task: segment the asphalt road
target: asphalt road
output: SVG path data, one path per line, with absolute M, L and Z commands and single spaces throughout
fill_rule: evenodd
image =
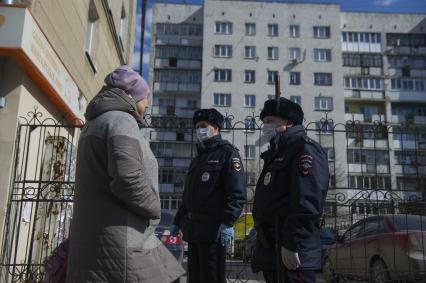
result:
M 250 264 L 239 261 L 227 261 L 226 268 L 226 277 L 228 283 L 258 283 L 265 282 L 263 277 L 261 273 L 254 273 L 251 271 Z M 322 274 L 318 272 L 317 277 L 317 283 L 325 283 L 325 281 Z M 346 283 L 364 283 L 364 281 L 343 281 Z M 182 283 L 186 282 L 186 277 L 182 277 L 180 282 Z M 186 269 L 186 264 L 185 260 L 183 264 Z

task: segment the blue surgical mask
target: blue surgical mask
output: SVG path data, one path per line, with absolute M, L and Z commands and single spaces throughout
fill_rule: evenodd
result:
M 271 123 L 265 123 L 263 126 L 262 130 L 263 136 L 268 141 L 275 137 L 277 134 L 276 129 L 278 126 L 277 124 Z
M 198 128 L 196 131 L 197 139 L 200 141 L 198 142 L 203 142 L 213 137 L 213 136 L 209 128 Z

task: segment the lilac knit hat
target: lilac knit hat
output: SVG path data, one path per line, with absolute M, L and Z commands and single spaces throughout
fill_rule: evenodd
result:
M 149 87 L 145 80 L 136 72 L 128 65 L 124 65 L 117 68 L 112 72 L 106 76 L 104 82 L 109 86 L 119 88 L 123 90 L 135 100 L 135 102 L 139 102 L 149 95 L 150 91 Z

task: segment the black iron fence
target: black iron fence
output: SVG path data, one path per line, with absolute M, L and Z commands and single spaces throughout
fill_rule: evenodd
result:
M 320 143 L 327 150 L 330 173 L 330 188 L 322 221 L 321 236 L 323 251 L 323 270 L 317 275 L 330 283 L 339 280 L 361 280 L 373 282 L 390 282 L 394 280 L 425 282 L 426 274 L 426 128 L 414 125 L 395 125 L 379 122 L 346 121 L 338 124 L 327 116 L 322 119 L 305 125 L 308 135 Z M 44 263 L 55 247 L 68 236 L 69 223 L 72 218 L 75 164 L 79 126 L 74 126 L 42 118 L 40 113 L 36 111 L 29 113 L 28 120 L 23 119 L 17 130 L 14 167 L 9 190 L 8 208 L 2 240 L 0 282 L 41 282 L 44 277 Z M 228 282 L 259 282 L 263 280 L 261 275 L 252 273 L 249 265 L 256 237 L 251 212 L 256 182 L 262 167 L 260 152 L 268 146 L 261 133 L 262 124 L 257 117 L 248 117 L 242 122 L 227 114 L 221 135 L 240 148 L 246 174 L 247 200 L 243 214 L 235 226 L 235 241 L 228 253 L 227 274 Z M 159 179 L 163 209 L 177 209 L 187 168 L 195 152 L 195 135 L 190 119 L 175 117 L 147 117 L 145 131 L 160 165 Z

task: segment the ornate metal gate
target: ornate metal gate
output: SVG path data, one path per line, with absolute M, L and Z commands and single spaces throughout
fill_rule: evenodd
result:
M 72 215 L 72 203 L 74 188 L 75 162 L 78 127 L 64 124 L 49 118 L 43 119 L 42 114 L 36 110 L 27 114 L 28 117 L 22 117 L 17 130 L 17 137 L 15 147 L 14 166 L 10 186 L 7 213 L 1 251 L 0 282 L 42 282 L 44 275 L 43 265 L 46 259 L 68 234 L 68 230 Z

